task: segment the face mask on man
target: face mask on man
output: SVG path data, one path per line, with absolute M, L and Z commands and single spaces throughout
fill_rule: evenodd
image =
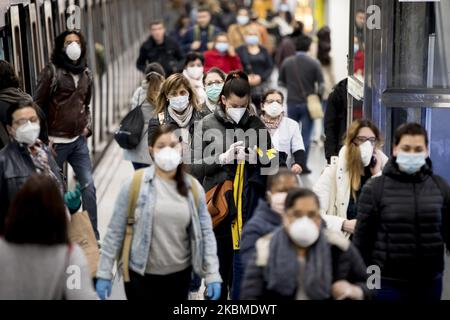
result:
M 169 99 L 169 106 L 177 112 L 183 112 L 188 107 L 189 103 L 189 95 L 184 95 L 186 96 L 180 96 L 174 97 Z
M 237 23 L 240 25 L 244 25 L 248 24 L 250 20 L 248 16 L 239 15 L 236 19 L 237 19 Z
M 228 51 L 229 46 L 228 43 L 220 42 L 218 43 L 216 43 L 215 47 L 220 53 L 224 53 Z
M 72 61 L 76 61 L 80 58 L 81 54 L 81 48 L 79 44 L 75 42 L 73 42 L 69 44 L 66 49 L 66 54 Z
M 175 170 L 179 165 L 181 162 L 181 155 L 180 151 L 170 147 L 165 147 L 155 153 L 154 157 L 155 159 L 155 164 L 162 170 L 166 172 L 171 172 Z
M 318 240 L 320 233 L 318 227 L 313 220 L 308 217 L 303 217 L 295 220 L 289 227 L 288 232 L 291 239 L 296 245 L 302 248 L 308 248 Z
M 201 78 L 203 74 L 204 68 L 201 66 L 194 66 L 192 67 L 188 67 L 187 69 L 187 73 L 190 78 L 197 80 Z
M 29 121 L 27 123 L 19 127 L 15 130 L 15 139 L 17 142 L 22 143 L 28 145 L 32 145 L 35 143 L 39 136 L 40 132 L 40 125 L 37 123 L 33 123 Z
M 283 107 L 280 103 L 276 102 L 272 102 L 264 107 L 264 110 L 270 117 L 275 118 L 279 117 L 283 111 Z
M 223 88 L 223 84 L 213 84 L 206 87 L 206 93 L 209 100 L 215 103 L 219 102 L 220 94 L 221 93 Z
M 270 206 L 273 211 L 281 215 L 285 212 L 285 201 L 287 196 L 287 192 L 283 192 L 271 193 L 269 191 L 270 201 Z
M 237 124 L 239 123 L 246 111 L 246 108 L 227 108 L 227 113 L 230 118 Z
M 373 155 L 374 147 L 371 143 L 370 141 L 367 141 L 365 142 L 359 146 L 361 157 L 362 162 L 364 166 L 365 167 L 369 165 Z
M 396 163 L 398 164 L 400 171 L 401 171 L 407 174 L 413 174 L 419 172 L 422 167 L 426 164 L 426 159 L 427 155 L 424 153 L 411 153 L 399 152 L 396 158 Z

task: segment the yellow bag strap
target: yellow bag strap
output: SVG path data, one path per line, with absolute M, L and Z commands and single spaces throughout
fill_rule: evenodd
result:
M 126 232 L 123 245 L 121 260 L 123 264 L 123 277 L 125 282 L 130 282 L 129 273 L 129 260 L 131 248 L 133 232 L 133 226 L 135 222 L 135 210 L 140 189 L 142 178 L 145 170 L 142 169 L 135 172 L 132 181 L 129 195 L 128 210 L 128 214 Z
M 242 201 L 244 182 L 244 173 L 245 163 L 239 163 L 237 167 L 236 173 L 233 185 L 233 193 L 237 214 L 235 218 L 232 222 L 231 228 L 232 230 L 233 250 L 240 250 L 240 244 L 243 224 L 242 217 L 243 204 Z
M 199 207 L 199 201 L 198 188 L 195 179 L 191 176 L 190 175 L 191 184 L 191 188 L 194 199 L 195 206 L 197 211 L 198 211 Z

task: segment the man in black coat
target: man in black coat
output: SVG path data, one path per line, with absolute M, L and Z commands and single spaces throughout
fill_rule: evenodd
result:
M 167 77 L 174 73 L 178 72 L 184 59 L 183 53 L 179 45 L 170 37 L 165 34 L 166 32 L 164 25 L 162 21 L 155 21 L 151 23 L 150 38 L 141 46 L 139 56 L 136 63 L 137 68 L 142 72 L 145 72 L 146 65 L 149 63 L 156 62 L 160 63 L 164 69 Z
M 404 124 L 396 130 L 393 156 L 384 169 L 383 176 L 375 178 L 365 185 L 359 198 L 357 222 L 354 238 L 354 243 L 361 253 L 368 266 L 378 266 L 381 276 L 381 288 L 377 288 L 375 298 L 379 300 L 437 300 L 441 299 L 444 262 L 444 244 L 450 248 L 450 187 L 444 179 L 433 174 L 431 161 L 429 157 L 427 131 L 418 124 Z

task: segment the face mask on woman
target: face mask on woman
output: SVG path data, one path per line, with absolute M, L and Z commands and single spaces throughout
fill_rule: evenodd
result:
M 15 138 L 16 141 L 27 145 L 32 145 L 35 143 L 39 136 L 40 132 L 40 125 L 37 123 L 33 123 L 29 121 L 27 123 L 21 126 L 16 129 Z
M 249 35 L 245 37 L 245 41 L 247 45 L 255 45 L 259 44 L 259 37 L 256 35 Z
M 275 118 L 279 117 L 283 111 L 283 107 L 280 103 L 276 102 L 272 102 L 271 104 L 265 105 L 264 110 L 270 117 Z
M 189 95 L 184 95 L 186 96 L 180 96 L 174 97 L 169 99 L 169 107 L 170 107 L 179 113 L 185 111 L 189 104 Z
M 223 88 L 223 84 L 213 84 L 206 87 L 206 93 L 209 100 L 215 103 L 219 102 L 220 94 L 221 93 Z
M 291 239 L 296 245 L 302 248 L 306 248 L 309 247 L 317 241 L 320 235 L 318 227 L 313 220 L 308 217 L 303 217 L 295 220 L 289 227 L 288 232 Z
M 186 69 L 187 71 L 188 76 L 193 79 L 197 80 L 201 78 L 203 74 L 204 68 L 201 66 L 192 66 L 194 67 L 189 67 Z
M 170 147 L 165 147 L 156 152 L 154 156 L 156 165 L 162 170 L 166 172 L 170 172 L 175 170 L 181 162 L 181 155 L 180 151 Z
M 425 153 L 411 153 L 399 152 L 396 158 L 396 163 L 398 164 L 400 171 L 401 171 L 407 174 L 413 174 L 418 172 L 426 163 L 426 157 L 427 157 Z
M 248 24 L 250 20 L 248 16 L 239 15 L 236 19 L 238 24 L 240 25 L 244 25 Z
M 67 56 L 73 61 L 77 61 L 80 58 L 81 54 L 81 48 L 79 44 L 75 42 L 71 42 L 67 47 L 65 51 Z
M 224 53 L 228 51 L 229 46 L 228 43 L 220 42 L 218 43 L 216 43 L 215 47 L 220 53 Z
M 246 108 L 227 108 L 227 113 L 230 118 L 237 124 L 239 123 L 246 111 Z
M 374 148 L 370 141 L 367 141 L 362 144 L 359 147 L 361 155 L 361 159 L 364 166 L 365 167 L 369 165 L 373 155 Z
M 285 212 L 285 201 L 287 196 L 287 192 L 279 192 L 275 193 L 269 193 L 270 199 L 270 206 L 273 211 L 281 215 Z

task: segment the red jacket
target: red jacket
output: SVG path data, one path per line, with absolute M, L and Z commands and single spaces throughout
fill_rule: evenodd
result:
M 243 70 L 243 68 L 239 56 L 237 55 L 233 57 L 228 54 L 224 55 L 220 54 L 217 50 L 214 49 L 204 52 L 205 63 L 204 64 L 204 72 L 208 72 L 211 68 L 215 67 L 219 68 L 226 73 L 236 70 Z

